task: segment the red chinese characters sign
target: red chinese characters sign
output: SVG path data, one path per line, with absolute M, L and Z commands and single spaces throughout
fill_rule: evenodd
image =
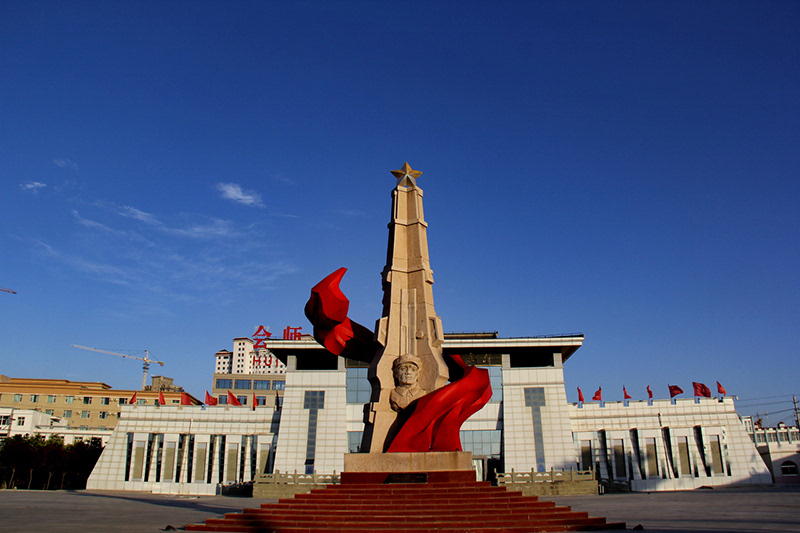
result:
M 262 326 L 259 326 L 253 336 L 254 343 L 253 348 L 255 350 L 262 349 L 266 349 L 266 339 L 271 337 L 271 332 L 267 331 L 262 324 Z
M 286 327 L 283 332 L 283 338 L 286 340 L 301 340 L 301 335 L 300 331 L 303 327 Z

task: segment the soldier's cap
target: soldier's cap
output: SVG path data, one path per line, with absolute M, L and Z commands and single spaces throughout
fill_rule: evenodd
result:
M 411 364 L 415 365 L 418 369 L 421 368 L 422 364 L 421 360 L 417 357 L 413 355 L 401 355 L 395 359 L 392 365 L 392 368 L 395 369 L 402 365 L 407 364 Z

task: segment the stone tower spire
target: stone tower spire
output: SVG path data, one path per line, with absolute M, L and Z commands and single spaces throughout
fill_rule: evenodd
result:
M 423 213 L 423 190 L 416 185 L 416 179 L 423 173 L 413 170 L 406 162 L 401 170 L 391 171 L 398 181 L 392 193 L 392 207 L 386 265 L 383 271 L 383 317 L 377 321 L 375 337 L 382 346 L 370 366 L 369 377 L 373 391 L 362 449 L 366 447 L 372 453 L 382 453 L 395 430 L 394 425 L 397 415 L 390 404 L 389 399 L 396 385 L 393 373 L 393 364 L 409 360 L 418 362 L 419 370 L 417 384 L 422 391 L 429 392 L 444 386 L 448 379 L 448 369 L 442 357 L 443 334 L 441 320 L 436 314 L 433 302 L 433 273 L 430 266 L 427 238 L 427 226 Z

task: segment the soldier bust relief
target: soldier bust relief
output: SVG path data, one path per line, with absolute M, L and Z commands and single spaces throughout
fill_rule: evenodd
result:
M 421 363 L 420 359 L 412 355 L 403 355 L 395 359 L 392 366 L 395 384 L 390 396 L 390 406 L 395 411 L 399 411 L 405 408 L 412 402 L 428 393 L 419 386 L 418 381 L 419 372 Z

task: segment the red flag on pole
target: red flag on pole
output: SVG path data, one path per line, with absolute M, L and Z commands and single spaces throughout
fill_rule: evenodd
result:
M 668 385 L 670 394 L 670 398 L 672 398 L 675 396 L 684 392 L 679 386 L 675 385 Z
M 594 401 L 602 401 L 602 389 L 603 388 L 599 387 L 598 391 L 595 393 L 592 399 Z
M 137 400 L 137 392 L 134 392 L 134 394 L 131 398 L 128 403 L 131 404 L 135 405 Z
M 205 395 L 205 403 L 210 406 L 213 406 L 218 404 L 218 400 L 212 396 L 206 390 Z
M 184 406 L 188 406 L 192 405 L 191 397 L 187 393 L 183 392 L 181 392 L 180 405 Z
M 724 396 L 727 395 L 725 388 L 717 381 L 717 387 L 718 393 Z
M 254 391 L 253 396 L 252 410 L 256 411 L 255 410 L 257 405 L 257 399 Z
M 623 385 L 623 389 L 624 399 L 630 399 L 632 398 L 627 392 L 625 387 Z
M 712 397 L 711 392 L 709 388 L 705 384 L 701 383 L 693 382 L 694 395 L 702 397 Z
M 162 406 L 166 404 L 165 397 L 164 399 L 163 391 L 159 391 L 159 404 Z
M 228 404 L 231 405 L 236 406 L 240 406 L 242 405 L 231 391 L 228 391 Z
M 653 398 L 653 394 L 651 390 L 649 384 L 646 388 L 648 395 L 648 396 L 651 400 Z
M 577 387 L 578 395 L 578 401 L 580 402 L 584 402 L 584 397 L 580 388 L 581 387 Z

